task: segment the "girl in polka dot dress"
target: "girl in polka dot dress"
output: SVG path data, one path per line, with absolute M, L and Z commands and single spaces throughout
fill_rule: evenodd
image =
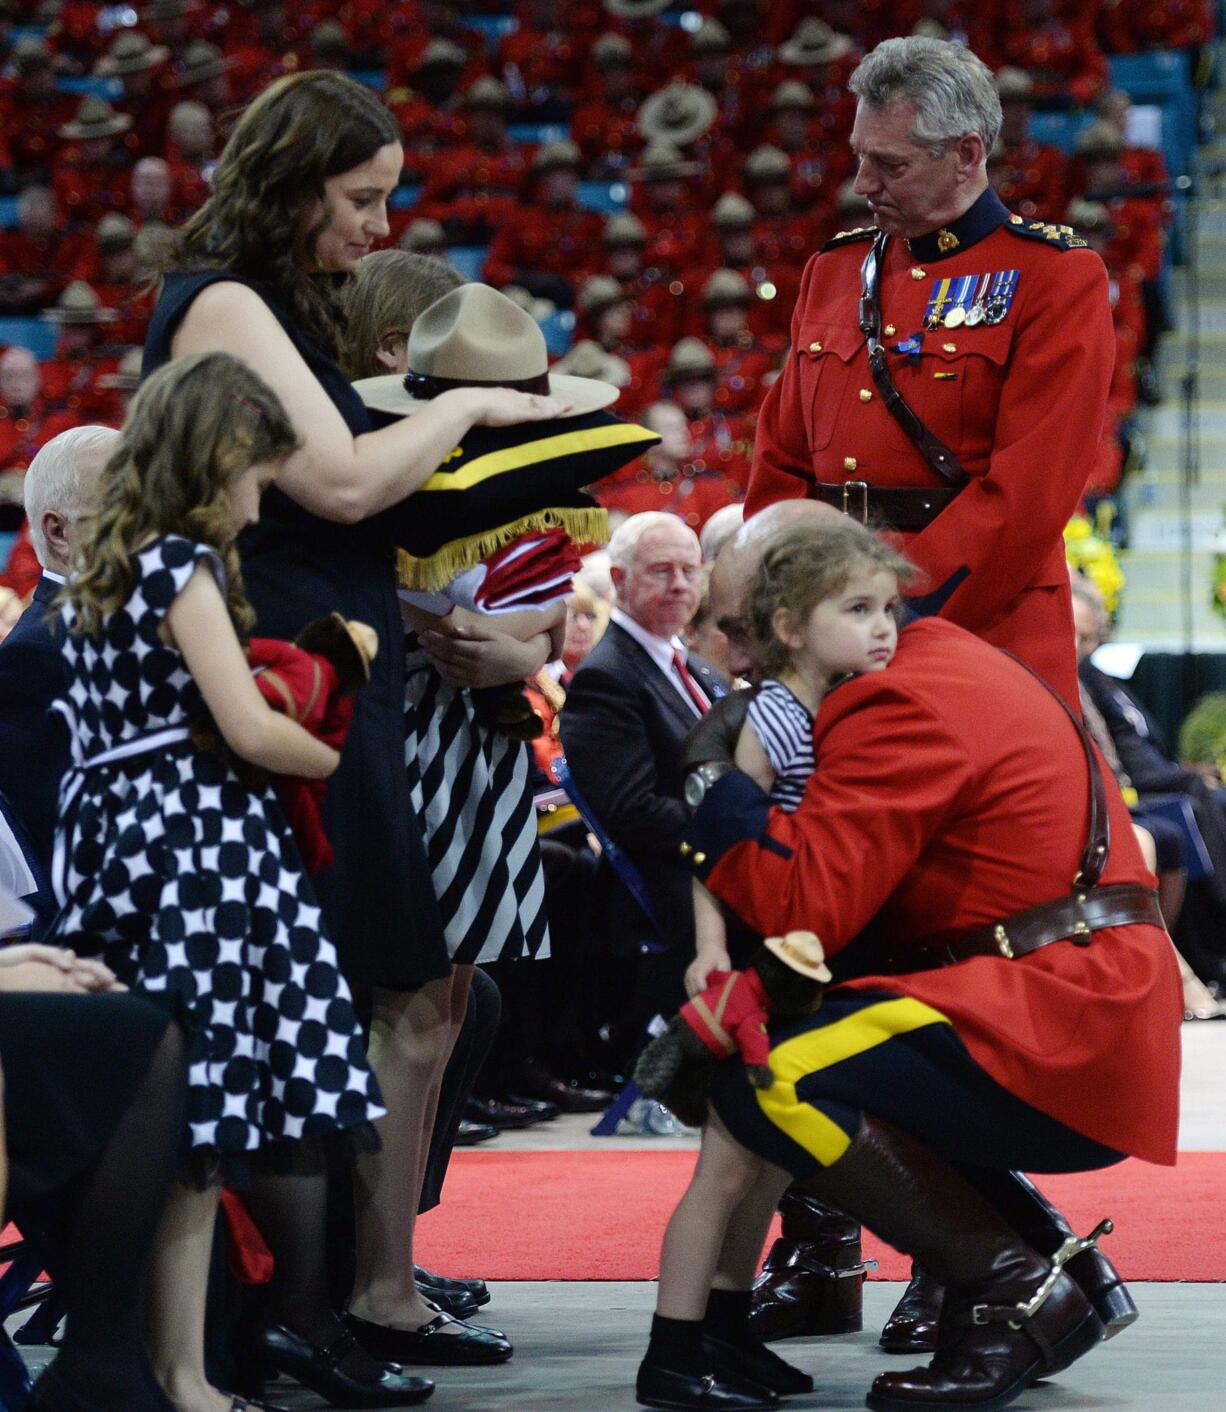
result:
M 188 1179 L 175 1187 L 153 1267 L 152 1352 L 161 1383 L 180 1412 L 217 1412 L 243 1404 L 211 1389 L 203 1372 L 204 1295 L 220 1179 L 249 1179 L 255 1166 L 302 1171 L 308 1143 L 342 1134 L 366 1147 L 375 1141 L 369 1123 L 383 1112 L 350 997 L 290 832 L 270 789 L 254 790 L 242 783 L 228 757 L 196 746 L 190 732 L 207 709 L 232 754 L 275 774 L 324 779 L 338 766 L 339 754 L 266 705 L 252 680 L 238 635 L 251 622 L 233 542 L 239 530 L 257 519 L 260 494 L 296 447 L 296 437 L 276 395 L 238 360 L 216 352 L 180 360 L 151 376 L 135 399 L 116 452 L 100 475 L 96 511 L 64 593 L 67 699 L 59 704 L 73 727 L 75 762 L 62 787 L 54 874 L 60 909 L 54 940 L 104 960 L 131 989 L 165 999 L 183 1018 L 189 1046 Z

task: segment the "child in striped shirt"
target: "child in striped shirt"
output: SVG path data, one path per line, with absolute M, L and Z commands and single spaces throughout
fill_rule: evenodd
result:
M 874 533 L 847 517 L 824 519 L 783 533 L 769 544 L 748 593 L 747 612 L 759 683 L 734 752 L 736 767 L 751 776 L 778 806 L 791 813 L 798 807 L 816 767 L 812 739 L 814 717 L 827 690 L 853 675 L 885 669 L 895 653 L 898 631 L 899 582 L 915 575 L 913 566 Z M 721 908 L 702 885 L 695 879 L 696 957 L 686 973 L 686 990 L 691 997 L 705 989 L 710 972 L 731 968 Z

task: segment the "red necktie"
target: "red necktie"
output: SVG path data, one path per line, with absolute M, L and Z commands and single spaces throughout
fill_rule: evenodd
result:
M 700 713 L 705 715 L 710 708 L 709 702 L 688 670 L 684 653 L 679 649 L 673 649 L 673 662 L 678 675 L 687 693 Z

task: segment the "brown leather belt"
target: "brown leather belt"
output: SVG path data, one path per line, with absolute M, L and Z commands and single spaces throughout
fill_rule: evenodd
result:
M 982 927 L 940 946 L 911 948 L 890 955 L 885 967 L 890 973 L 901 974 L 944 967 L 979 956 L 1017 959 L 1063 939 L 1084 947 L 1089 944 L 1093 933 L 1109 927 L 1139 923 L 1165 927 L 1156 892 L 1137 884 L 1114 884 L 1086 888 L 1068 896 L 1015 913 L 996 925 Z
M 854 480 L 836 484 L 811 483 L 809 495 L 874 528 L 901 531 L 917 531 L 926 528 L 960 493 L 962 486 L 925 488 L 881 487 Z

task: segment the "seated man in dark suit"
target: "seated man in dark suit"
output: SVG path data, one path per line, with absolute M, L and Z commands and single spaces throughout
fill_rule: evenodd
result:
M 679 750 L 688 731 L 728 684 L 707 662 L 687 652 L 681 637 L 696 611 L 703 586 L 698 537 L 677 517 L 658 511 L 630 517 L 618 528 L 608 547 L 617 602 L 605 634 L 573 676 L 560 717 L 561 737 L 570 771 L 592 813 L 641 876 L 653 921 L 626 887 L 615 888 L 611 923 L 615 946 L 632 955 L 646 939 L 663 944 L 665 951 L 640 956 L 633 1013 L 623 1018 L 639 1029 L 657 1013 L 671 1015 L 684 1001 L 683 974 L 695 951 L 691 879 L 678 850 L 689 812 L 683 798 Z
M 1210 787 L 1199 772 L 1172 759 L 1150 714 L 1122 683 L 1094 666 L 1090 655 L 1106 638 L 1110 624 L 1100 592 L 1090 580 L 1074 576 L 1072 587 L 1074 624 L 1077 633 L 1080 683 L 1106 726 L 1123 769 L 1144 810 L 1174 796 L 1186 798 L 1213 868 L 1206 877 L 1190 883 L 1182 908 L 1170 927 L 1178 948 L 1202 980 L 1226 991 L 1226 945 L 1222 944 L 1226 920 L 1226 816 L 1219 793 Z
M 53 602 L 68 568 L 78 524 L 88 508 L 97 474 L 114 449 L 119 433 L 103 426 L 83 426 L 60 433 L 39 450 L 25 474 L 24 501 L 33 546 L 43 571 L 28 608 L 0 647 L 0 789 L 45 867 L 51 858 L 60 780 L 68 763 L 68 737 L 62 719 L 48 708 L 66 689 Z

